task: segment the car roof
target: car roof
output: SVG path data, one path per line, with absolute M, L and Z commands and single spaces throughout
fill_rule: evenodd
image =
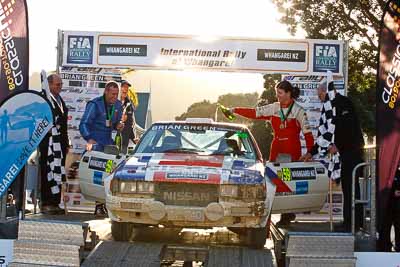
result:
M 176 124 L 195 125 L 208 125 L 218 127 L 223 127 L 235 129 L 247 129 L 248 131 L 248 127 L 246 125 L 242 124 L 235 123 L 217 122 L 211 121 L 213 122 L 198 122 L 178 121 L 158 121 L 156 122 L 155 122 L 151 125 L 164 124 Z

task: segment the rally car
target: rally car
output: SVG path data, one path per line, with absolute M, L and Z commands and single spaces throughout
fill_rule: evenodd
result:
M 253 247 L 262 247 L 265 243 L 269 218 L 272 210 L 279 213 L 318 210 L 322 207 L 328 188 L 325 168 L 319 163 L 265 163 L 254 139 L 247 127 L 243 125 L 212 122 L 207 119 L 189 119 L 181 122 L 161 122 L 153 124 L 146 132 L 131 155 L 127 156 L 116 153 L 107 153 L 92 151 L 85 153 L 81 160 L 79 170 L 82 194 L 88 199 L 105 202 L 112 222 L 112 234 L 115 240 L 126 240 L 135 225 L 156 225 L 161 224 L 168 227 L 211 227 L 224 226 L 238 233 Z

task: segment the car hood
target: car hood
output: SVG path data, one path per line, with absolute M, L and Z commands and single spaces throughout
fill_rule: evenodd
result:
M 264 177 L 263 164 L 259 161 L 229 156 L 217 155 L 204 155 L 181 153 L 156 153 L 152 154 L 136 154 L 119 166 L 116 170 L 114 176 L 119 179 L 126 180 L 139 180 L 163 182 L 209 183 L 214 184 L 226 183 L 229 184 L 256 184 L 263 183 Z

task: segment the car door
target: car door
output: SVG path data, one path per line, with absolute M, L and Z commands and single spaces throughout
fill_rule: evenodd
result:
M 88 151 L 81 157 L 78 174 L 80 181 L 81 192 L 86 199 L 94 201 L 104 202 L 105 200 L 104 180 L 112 171 L 119 163 L 123 161 L 125 157 L 122 157 L 115 155 L 97 151 Z
M 265 174 L 268 176 L 277 187 L 272 210 L 273 213 L 294 213 L 301 212 L 318 211 L 322 208 L 329 190 L 329 181 L 326 168 L 319 162 L 301 162 L 279 163 L 267 162 Z

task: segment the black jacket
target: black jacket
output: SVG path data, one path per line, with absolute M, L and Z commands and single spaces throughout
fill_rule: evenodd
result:
M 56 102 L 55 104 L 55 108 L 51 107 L 53 115 L 53 119 L 54 118 L 58 117 L 58 121 L 56 123 L 61 126 L 60 127 L 60 131 L 61 147 L 63 153 L 64 159 L 66 155 L 66 151 L 69 146 L 68 129 L 67 123 L 68 119 L 68 109 L 65 103 L 61 97 L 60 95 L 61 104 L 63 109 L 63 112 L 59 107 Z M 45 154 L 47 157 L 47 151 L 49 143 L 50 132 L 46 134 L 40 145 L 40 147 L 41 153 Z
M 362 150 L 364 145 L 364 141 L 362 132 L 357 114 L 351 101 L 349 98 L 338 93 L 337 94 L 332 102 L 332 106 L 336 108 L 336 115 L 333 121 L 335 125 L 335 144 L 338 149 L 340 154 L 349 153 L 358 153 L 362 154 Z M 319 145 L 315 144 L 310 153 L 314 155 L 318 153 L 318 146 Z

